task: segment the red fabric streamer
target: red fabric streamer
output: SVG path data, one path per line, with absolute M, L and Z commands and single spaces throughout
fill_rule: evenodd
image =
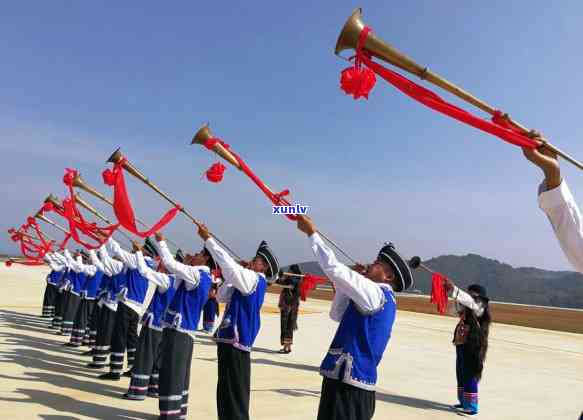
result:
M 434 110 L 473 127 L 488 133 L 517 146 L 529 148 L 534 148 L 538 147 L 538 143 L 509 122 L 504 116 L 503 112 L 497 111 L 490 121 L 483 119 L 448 102 L 432 91 L 421 86 L 401 75 L 373 61 L 363 49 L 364 43 L 370 29 L 365 27 L 360 36 L 357 51 L 356 59 L 358 60 L 399 90 L 408 96 Z M 348 94 L 355 94 L 351 90 Z M 363 93 L 361 96 L 367 97 Z
M 222 164 L 220 162 L 216 162 L 205 172 L 206 176 L 206 177 L 210 182 L 217 183 L 221 182 L 223 179 L 224 173 L 226 169 L 226 167 Z
M 205 141 L 204 146 L 211 151 L 217 143 L 221 144 L 226 149 L 228 149 L 238 162 L 241 169 L 259 188 L 268 198 L 274 205 L 290 205 L 290 202 L 283 197 L 289 195 L 289 190 L 285 189 L 278 193 L 272 192 L 265 184 L 247 165 L 236 153 L 231 150 L 228 144 L 217 138 L 210 138 Z M 297 221 L 297 216 L 293 215 L 287 214 L 285 216 L 292 221 Z
M 311 291 L 315 289 L 318 284 L 322 284 L 327 281 L 327 277 L 318 276 L 311 274 L 305 274 L 299 286 L 300 290 L 300 297 L 302 301 L 306 301 L 307 297 Z
M 446 277 L 441 274 L 442 273 L 435 272 L 432 275 L 432 284 L 430 302 L 436 304 L 438 312 L 443 315 L 446 311 L 448 306 L 448 295 L 445 284 Z
M 133 209 L 127 190 L 124 177 L 124 171 L 123 164 L 126 158 L 122 158 L 119 162 L 115 163 L 112 170 L 108 169 L 104 171 L 102 175 L 105 184 L 114 187 L 114 212 L 119 222 L 119 224 L 134 234 L 143 238 L 150 236 L 160 230 L 174 219 L 178 212 L 182 210 L 181 206 L 177 205 L 166 213 L 156 224 L 146 231 L 138 231 L 135 217 Z

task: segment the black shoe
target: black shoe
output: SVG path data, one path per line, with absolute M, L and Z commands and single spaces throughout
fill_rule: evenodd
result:
M 110 373 L 101 374 L 103 375 L 98 376 L 98 379 L 102 380 L 106 380 L 119 381 L 120 379 L 120 375 L 116 373 L 108 372 Z
M 459 404 L 452 405 L 451 408 L 454 409 L 462 409 L 463 407 L 463 405 L 458 403 Z
M 132 371 L 131 370 L 127 370 L 129 371 L 124 372 L 122 376 L 126 377 L 130 377 L 131 379 L 132 375 Z
M 122 396 L 123 399 L 137 401 L 141 401 L 145 400 L 145 396 L 136 396 L 132 394 L 126 393 Z
M 157 398 L 155 399 L 159 398 L 159 396 L 158 392 L 156 392 L 148 391 L 147 396 L 151 398 Z
M 84 356 L 91 356 L 95 355 L 96 351 L 92 349 L 87 351 L 86 351 L 81 354 Z
M 64 343 L 63 346 L 70 347 L 76 347 L 74 348 L 81 347 L 73 343 L 69 342 L 66 343 Z
M 102 365 L 96 364 L 92 362 L 86 365 L 87 368 L 94 369 L 102 369 L 106 367 L 106 365 Z

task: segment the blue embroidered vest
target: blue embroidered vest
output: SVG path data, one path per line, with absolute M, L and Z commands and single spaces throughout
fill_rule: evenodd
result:
M 343 316 L 329 350 L 320 367 L 320 373 L 324 376 L 342 381 L 353 386 L 367 390 L 374 390 L 377 380 L 377 368 L 390 338 L 396 312 L 396 302 L 393 292 L 389 289 L 382 287 L 385 299 L 382 308 L 372 313 L 362 313 L 353 301 L 350 302 Z
M 98 289 L 96 297 L 97 299 L 101 299 L 105 298 L 106 299 L 108 294 L 111 283 L 111 277 L 106 275 L 107 274 L 103 273 Z
M 148 288 L 148 283 L 147 279 L 142 276 L 137 269 L 127 269 L 126 274 L 126 283 L 123 288 L 121 292 L 122 296 L 121 300 L 122 302 L 127 300 L 133 303 L 138 305 L 142 305 L 145 299 Z
M 100 288 L 102 280 L 104 276 L 103 272 L 97 269 L 96 274 L 90 277 L 86 276 L 85 282 L 81 291 L 81 294 L 88 300 L 93 300 L 97 297 L 98 291 Z
M 176 290 L 174 287 L 175 281 L 175 277 L 172 275 L 169 276 L 170 285 L 168 289 L 163 293 L 159 291 L 159 287 L 157 287 L 152 299 L 146 311 L 144 318 L 144 322 L 148 327 L 162 331 L 162 320 L 167 308 L 172 301 L 174 297 Z
M 163 326 L 166 328 L 173 328 L 181 332 L 192 333 L 197 330 L 198 325 L 203 307 L 208 299 L 209 291 L 212 283 L 212 279 L 209 273 L 201 270 L 199 283 L 193 290 L 187 290 L 183 280 L 176 290 L 174 296 L 163 317 Z
M 262 274 L 258 274 L 258 279 L 255 290 L 248 295 L 244 295 L 237 289 L 234 290 L 226 309 L 221 323 L 215 334 L 215 341 L 229 343 L 241 350 L 250 352 L 260 328 L 260 311 L 263 303 L 267 285 L 266 279 Z
M 71 286 L 70 292 L 76 295 L 80 296 L 82 289 L 86 279 L 86 275 L 83 273 L 77 273 L 72 270 L 68 270 L 66 276 L 68 276 L 68 280 Z
M 52 285 L 58 285 L 61 279 L 64 275 L 65 274 L 65 270 L 60 271 L 56 271 L 52 270 L 47 277 L 47 282 Z

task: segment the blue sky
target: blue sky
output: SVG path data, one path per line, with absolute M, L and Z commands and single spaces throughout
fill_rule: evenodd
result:
M 311 258 L 308 243 L 292 223 L 272 215 L 269 203 L 243 175 L 229 167 L 222 184 L 210 184 L 199 177 L 216 159 L 203 148 L 187 145 L 196 128 L 208 120 L 216 134 L 232 146 L 274 190 L 291 188 L 293 201 L 309 205 L 318 226 L 360 260 L 370 260 L 384 241 L 394 241 L 404 254 L 426 257 L 473 252 L 514 264 L 554 269 L 569 269 L 543 213 L 537 208 L 536 189 L 542 176 L 524 160 L 519 149 L 423 108 L 380 80 L 368 101 L 355 101 L 338 90 L 339 73 L 347 64 L 334 56 L 333 49 L 341 26 L 356 5 L 364 8 L 364 19 L 375 32 L 411 57 L 525 123 L 543 131 L 556 145 L 582 159 L 583 59 L 581 51 L 583 5 L 580 1 L 398 2 L 350 2 L 337 0 L 314 2 L 123 2 L 9 2 L 3 6 L 0 28 L 0 160 L 1 230 L 22 223 L 50 191 L 63 197 L 62 173 L 64 167 L 76 167 L 91 185 L 110 193 L 99 177 L 109 154 L 119 145 L 134 164 L 245 257 L 253 254 L 260 239 L 268 239 L 284 263 Z M 140 183 L 128 181 L 138 216 L 152 222 L 168 208 L 162 200 Z M 167 229 L 167 234 L 188 249 L 201 247 L 193 226 L 180 216 Z M 582 196 L 581 174 L 564 163 L 564 173 L 576 196 Z M 13 250 L 7 238 L 0 242 L 0 252 Z M 89 199 L 110 216 L 112 212 Z

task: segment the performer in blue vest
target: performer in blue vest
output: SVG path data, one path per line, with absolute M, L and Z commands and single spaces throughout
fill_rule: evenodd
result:
M 308 217 L 298 216 L 298 229 L 308 235 L 311 247 L 317 262 L 335 287 L 336 292 L 331 308 L 330 317 L 340 323 L 328 352 L 321 364 L 320 373 L 324 376 L 317 420 L 368 420 L 373 417 L 375 409 L 375 387 L 377 380 L 377 369 L 390 338 L 396 312 L 396 303 L 394 292 L 404 291 L 412 285 L 413 277 L 407 263 L 397 252 L 392 244 L 387 244 L 381 249 L 375 262 L 366 268 L 358 266 L 352 269 L 339 262 L 331 249 L 324 243 L 312 221 Z
M 220 316 L 219 307 L 217 296 L 219 281 L 214 281 L 209 292 L 209 297 L 206 303 L 203 308 L 203 330 L 207 333 L 212 333 L 214 329 L 215 325 L 215 319 Z
M 83 264 L 83 272 L 85 275 L 85 281 L 81 289 L 81 302 L 76 315 L 71 336 L 70 347 L 79 347 L 83 344 L 89 345 L 89 333 L 88 326 L 95 304 L 95 300 L 103 278 L 103 271 L 99 270 L 97 266 L 93 264 Z M 90 250 L 88 257 L 92 262 L 96 257 L 94 250 Z
M 209 291 L 212 283 L 211 270 L 215 268 L 215 264 L 209 253 L 204 249 L 194 255 L 185 255 L 183 264 L 179 262 L 172 256 L 161 232 L 156 234 L 158 252 L 165 268 L 175 275 L 175 284 L 176 292 L 162 319 L 162 324 L 164 328 L 160 360 L 159 401 L 160 419 L 171 419 L 186 418 L 188 408 L 190 372 L 195 333 L 199 322 L 202 309 L 208 298 Z
M 81 290 L 86 278 L 84 271 L 84 266 L 81 254 L 78 250 L 75 259 L 72 258 L 68 250 L 64 251 L 65 258 L 67 258 L 70 270 L 65 275 L 70 284 L 69 294 L 65 302 L 65 309 L 63 313 L 63 317 L 61 333 L 66 336 L 70 336 L 72 333 L 73 326 L 76 315 L 81 302 Z
M 102 375 L 98 378 L 105 380 L 119 380 L 123 372 L 124 355 L 127 350 L 128 371 L 123 376 L 131 376 L 131 369 L 134 363 L 137 344 L 137 331 L 139 320 L 144 311 L 144 305 L 149 283 L 138 271 L 136 253 L 137 249 L 134 245 L 133 253 L 124 250 L 111 236 L 106 244 L 110 252 L 121 260 L 125 267 L 126 282 L 118 294 L 119 304 L 116 315 L 115 324 L 111 340 L 110 372 Z M 149 258 L 149 265 L 153 261 Z
M 94 250 L 90 250 L 89 253 L 91 264 L 95 266 L 97 270 L 97 273 L 101 273 L 101 277 L 95 293 L 93 308 L 89 315 L 89 319 L 87 327 L 88 334 L 84 339 L 83 344 L 88 345 L 91 349 L 82 354 L 88 356 L 95 356 L 96 350 L 95 351 L 97 333 L 101 312 L 107 293 L 107 289 L 111 282 L 111 278 L 107 275 L 106 275 L 104 266 Z
M 147 265 L 141 249 L 136 254 L 140 274 L 155 285 L 156 289 L 142 321 L 142 327 L 139 337 L 135 361 L 132 371 L 132 377 L 128 391 L 123 397 L 132 400 L 144 400 L 147 395 L 157 399 L 159 395 L 159 369 L 160 347 L 162 342 L 163 330 L 162 322 L 166 309 L 172 301 L 176 290 L 175 285 L 175 276 L 166 274 L 164 266 L 160 261 L 157 272 Z M 156 253 L 158 252 L 150 249 L 150 252 Z
M 101 268 L 107 276 L 102 288 L 101 308 L 99 312 L 96 340 L 93 357 L 93 361 L 87 365 L 90 368 L 101 369 L 107 366 L 107 358 L 110 354 L 112 337 L 118 308 L 118 300 L 119 294 L 126 282 L 126 276 L 124 264 L 120 261 L 116 260 L 110 256 L 105 245 L 98 249 L 99 258 L 102 264 Z M 95 266 L 99 266 L 98 262 L 94 262 Z
M 218 291 L 218 300 L 227 304 L 222 321 L 214 336 L 217 343 L 218 367 L 217 400 L 218 418 L 222 420 L 249 420 L 250 380 L 251 373 L 250 352 L 260 328 L 260 312 L 267 286 L 267 279 L 275 281 L 280 268 L 277 259 L 265 241 L 261 242 L 255 257 L 246 268 L 239 264 L 213 239 L 205 226 L 201 224 L 198 233 L 216 263 L 220 267 L 224 283 Z
M 69 282 L 67 278 L 67 273 L 70 269 L 68 265 L 68 260 L 60 253 L 55 251 L 52 255 L 53 259 L 64 267 L 61 275 L 56 285 L 57 289 L 57 294 L 55 302 L 55 315 L 52 322 L 52 328 L 59 331 L 55 334 L 60 334 L 60 330 L 62 326 L 63 313 L 68 295 Z
M 55 318 L 55 306 L 58 293 L 58 283 L 60 279 L 64 274 L 66 267 L 65 265 L 61 263 L 49 252 L 43 257 L 44 261 L 48 264 L 51 269 L 50 273 L 46 276 L 46 285 L 43 302 L 42 315 L 43 318 Z

